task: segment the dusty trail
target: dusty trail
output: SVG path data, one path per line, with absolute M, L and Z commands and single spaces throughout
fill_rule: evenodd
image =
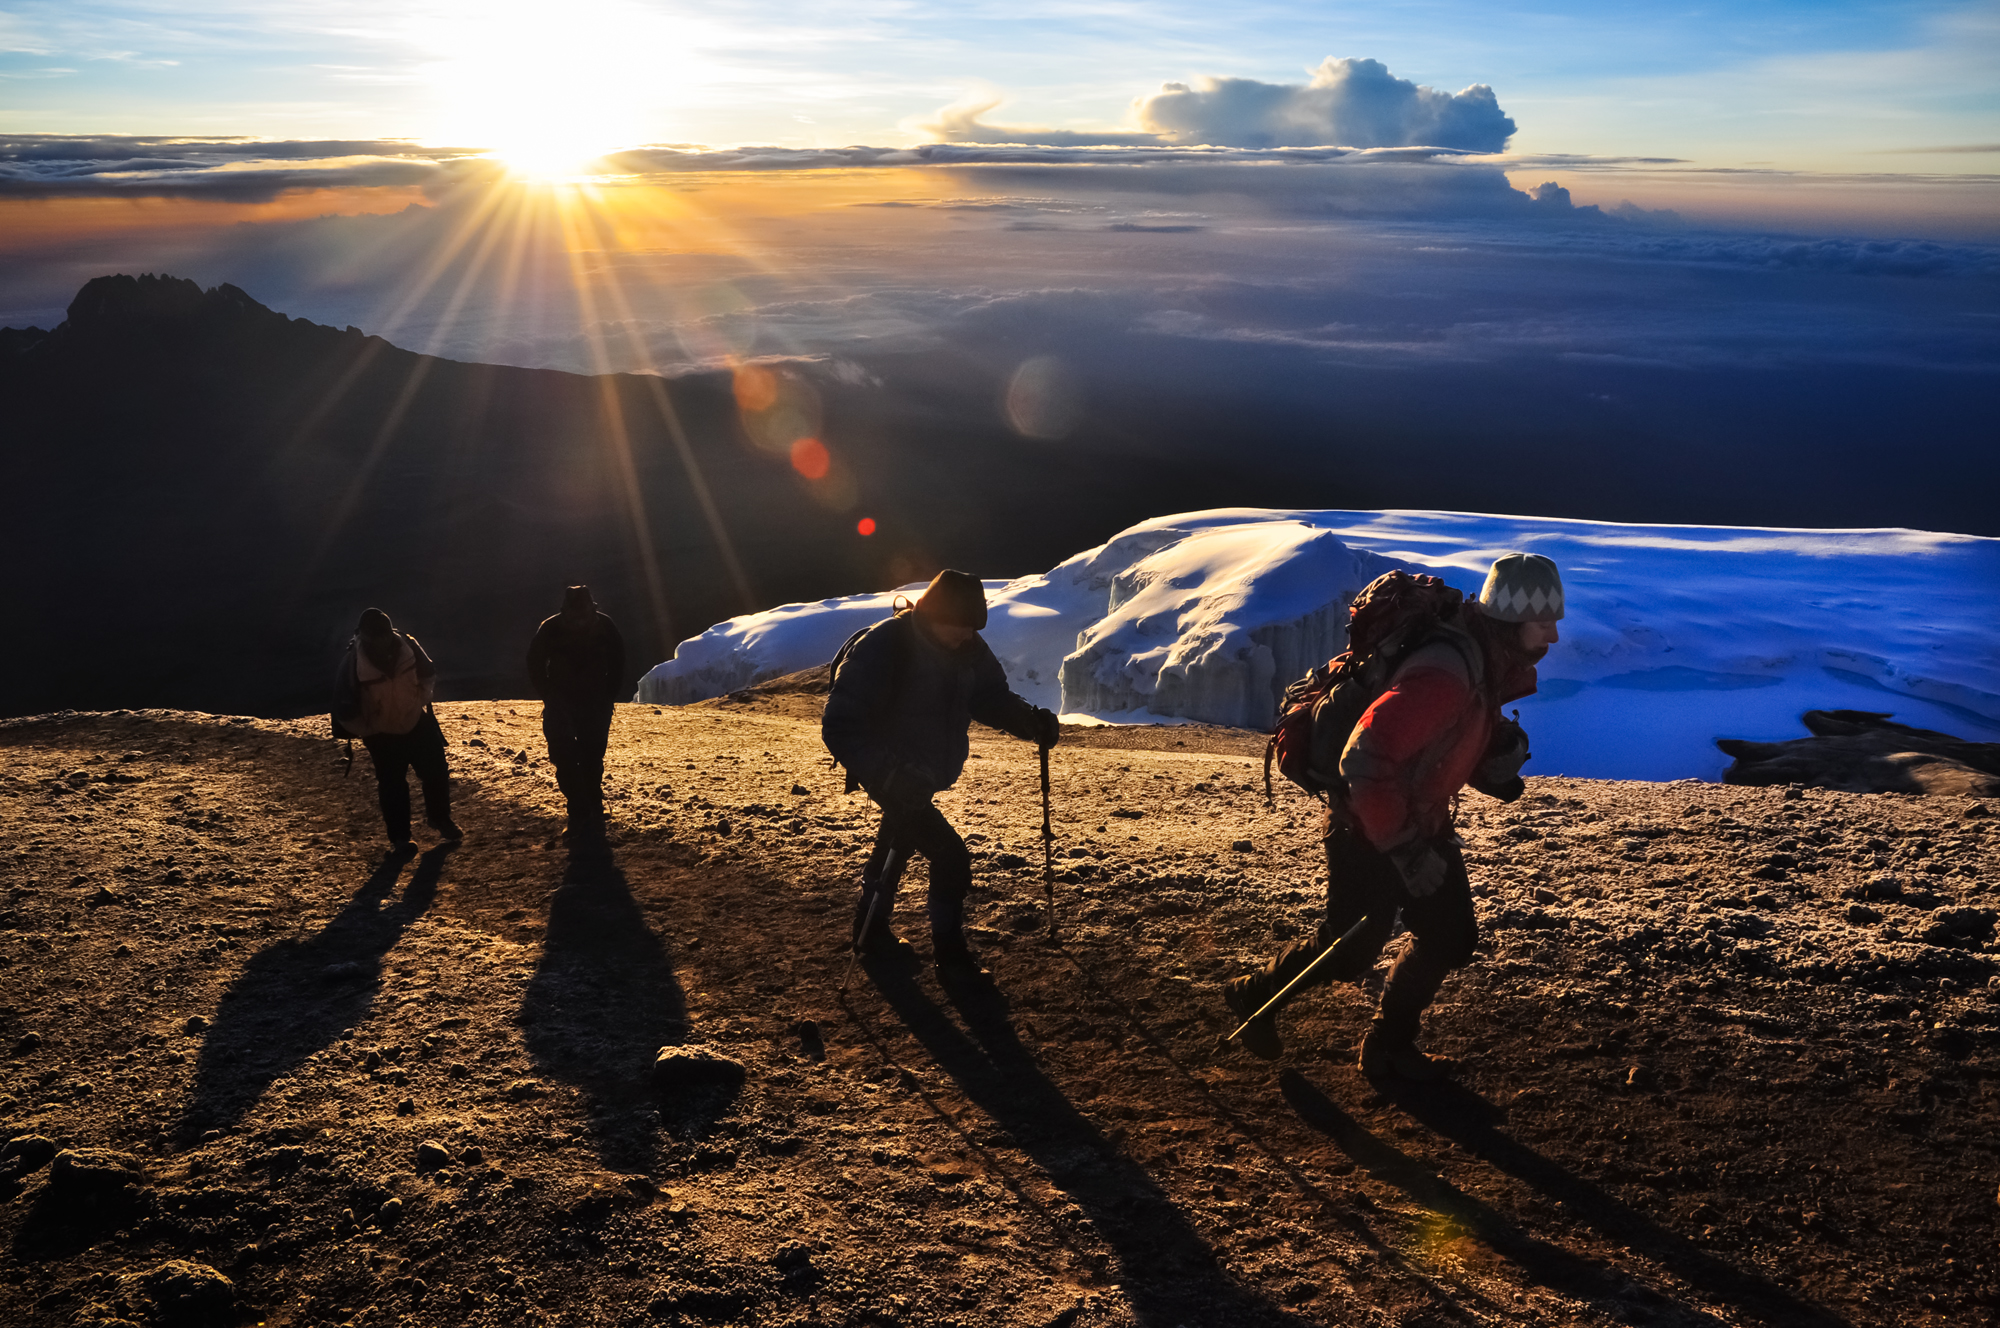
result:
M 1465 1063 L 1457 1086 L 1375 1092 L 1350 1065 L 1376 979 L 1308 995 L 1284 1017 L 1291 1056 L 1274 1067 L 1222 1048 L 1217 983 L 1311 923 L 1322 889 L 1312 804 L 1294 793 L 1265 808 L 1255 739 L 1228 731 L 1098 734 L 1054 753 L 1064 943 L 1045 945 L 1034 749 L 978 731 L 966 778 L 940 801 L 975 847 L 974 934 L 996 975 L 991 988 L 941 988 L 931 971 L 867 971 L 837 1000 L 854 873 L 874 820 L 824 760 L 809 695 L 669 710 L 622 706 L 610 758 L 611 856 L 568 855 L 531 703 L 445 705 L 466 846 L 385 861 L 365 758 L 350 779 L 317 725 L 145 711 L 0 725 L 9 889 L 0 918 L 1 1320 L 31 1325 L 144 1321 L 188 1286 L 140 1276 L 173 1258 L 220 1270 L 246 1324 L 1188 1324 L 1959 1324 L 1995 1314 L 2000 1282 L 1990 1238 L 1999 1173 L 1996 818 L 1969 800 L 1538 779 L 1512 808 L 1469 797 L 1464 814 L 1486 942 L 1431 1015 L 1429 1043 Z M 710 1053 L 663 1088 L 653 1063 L 663 1045 Z M 921 949 L 920 870 L 902 904 Z

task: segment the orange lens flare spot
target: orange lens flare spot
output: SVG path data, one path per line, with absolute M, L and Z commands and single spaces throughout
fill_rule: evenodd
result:
M 871 517 L 864 517 L 858 521 L 856 527 L 858 534 L 864 537 L 872 536 L 876 531 L 878 523 Z
M 807 437 L 797 440 L 792 446 L 790 452 L 791 463 L 795 470 L 809 480 L 820 480 L 826 476 L 830 468 L 831 458 L 825 446 L 816 438 Z
M 758 413 L 768 410 L 776 403 L 779 387 L 777 375 L 770 370 L 759 366 L 745 366 L 735 370 L 733 382 L 734 393 L 739 409 L 747 413 Z

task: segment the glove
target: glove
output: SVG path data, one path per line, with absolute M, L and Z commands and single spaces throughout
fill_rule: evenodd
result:
M 870 795 L 886 812 L 894 814 L 914 809 L 928 802 L 936 791 L 936 782 L 927 770 L 917 764 L 905 762 L 892 766 L 886 775 L 866 786 Z
M 1431 841 L 1421 838 L 1389 851 L 1387 855 L 1401 877 L 1406 891 L 1412 898 L 1422 899 L 1430 896 L 1443 884 L 1447 869 L 1445 860 Z
M 1476 790 L 1505 802 L 1511 802 L 1519 798 L 1525 790 L 1525 783 L 1518 772 L 1532 755 L 1525 730 L 1515 721 L 1503 718 L 1497 722 L 1485 754 L 1467 782 Z
M 1060 724 L 1057 714 L 1045 708 L 1035 708 L 1032 713 L 1030 727 L 1033 740 L 1042 748 L 1052 748 L 1060 742 Z

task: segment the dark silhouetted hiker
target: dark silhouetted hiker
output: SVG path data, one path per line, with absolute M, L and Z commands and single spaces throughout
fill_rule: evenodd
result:
M 848 774 L 848 790 L 863 787 L 882 809 L 882 821 L 863 874 L 854 922 L 853 943 L 861 953 L 881 958 L 908 952 L 889 926 L 896 890 L 910 854 L 922 854 L 929 863 L 928 908 L 935 964 L 946 974 L 977 976 L 984 972 L 964 937 L 964 901 L 971 884 L 971 857 L 962 839 L 932 802 L 933 796 L 956 782 L 969 755 L 968 728 L 973 719 L 1047 748 L 1056 745 L 1061 732 L 1056 716 L 1011 692 L 1002 666 L 979 634 L 988 617 L 981 581 L 965 573 L 947 570 L 938 574 L 914 605 L 854 636 L 840 653 L 823 719 L 823 740 Z
M 1478 935 L 1467 870 L 1452 822 L 1452 800 L 1466 784 L 1509 802 L 1523 791 L 1519 771 L 1529 755 L 1525 732 L 1501 716 L 1499 706 L 1536 690 L 1535 665 L 1558 638 L 1556 623 L 1565 613 L 1557 565 L 1540 555 L 1510 553 L 1495 561 L 1475 602 L 1433 579 L 1388 573 L 1357 595 L 1348 627 L 1352 652 L 1402 652 L 1382 691 L 1368 703 L 1344 740 L 1334 737 L 1339 773 L 1326 781 L 1328 912 L 1315 938 L 1290 945 L 1260 971 L 1228 983 L 1224 996 L 1239 1020 L 1247 1020 L 1312 965 L 1328 946 L 1366 918 L 1366 924 L 1339 956 L 1311 972 L 1294 992 L 1336 980 L 1351 980 L 1367 970 L 1390 938 L 1399 911 L 1413 939 L 1389 972 L 1375 1016 L 1360 1047 L 1360 1067 L 1369 1077 L 1434 1081 L 1449 1071 L 1446 1062 L 1429 1058 L 1415 1046 L 1420 1020 L 1449 972 L 1470 962 Z M 1364 617 L 1393 606 L 1405 587 L 1429 609 L 1363 642 Z M 1254 1053 L 1272 1058 L 1282 1053 L 1273 1010 L 1248 1026 L 1243 1041 Z
M 464 837 L 452 819 L 444 736 L 431 706 L 437 667 L 414 637 L 397 630 L 386 613 L 370 607 L 361 616 L 337 671 L 332 715 L 336 736 L 361 738 L 377 772 L 379 802 L 389 840 L 398 851 L 411 848 L 411 802 L 406 776 L 413 769 L 423 787 L 427 822 L 446 843 L 457 843 Z
M 609 731 L 616 701 L 632 689 L 625 675 L 625 648 L 620 632 L 611 619 L 597 608 L 587 585 L 567 586 L 559 613 L 541 622 L 527 653 L 527 668 L 531 689 L 543 702 L 543 732 L 567 806 L 570 835 L 600 837 L 605 829 L 602 781 Z

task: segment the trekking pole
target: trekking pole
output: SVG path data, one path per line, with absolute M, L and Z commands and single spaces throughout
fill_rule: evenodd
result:
M 354 759 L 353 742 L 351 738 L 346 740 L 346 751 L 343 766 L 343 778 L 350 777 Z
M 838 989 L 837 996 L 844 996 L 863 948 L 872 931 L 875 919 L 884 899 L 890 892 L 890 886 L 896 878 L 891 874 L 899 869 L 896 861 L 897 851 L 893 849 L 885 858 L 883 868 L 877 879 L 877 888 L 871 900 L 861 928 L 850 951 L 850 959 Z
M 1360 919 L 1342 936 L 1332 943 L 1301 972 L 1251 1016 L 1222 1040 L 1227 1042 L 1235 1039 L 1254 1022 L 1280 1003 L 1284 998 L 1342 946 L 1357 935 L 1370 920 L 1367 915 Z
M 1053 944 L 1057 939 L 1057 924 L 1055 906 L 1053 860 L 1054 837 L 1051 820 L 1051 801 L 1049 759 L 1050 748 L 1042 745 L 1039 749 L 1040 767 L 1040 785 L 1043 811 L 1042 836 L 1044 851 L 1044 883 L 1048 914 L 1047 940 Z

